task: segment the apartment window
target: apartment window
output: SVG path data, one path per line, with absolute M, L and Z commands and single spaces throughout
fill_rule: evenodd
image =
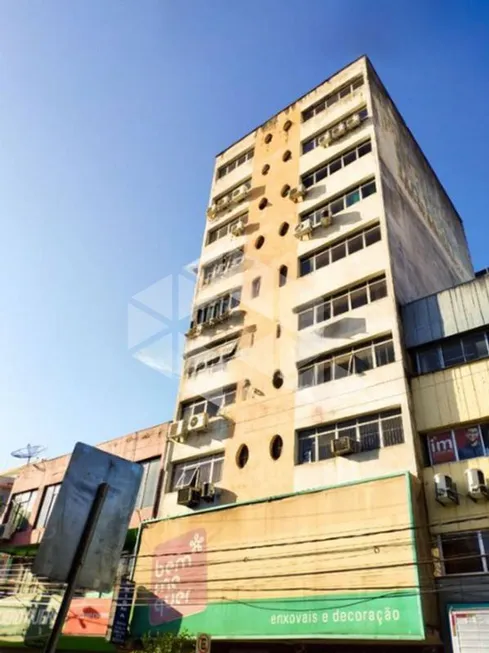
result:
M 283 265 L 279 267 L 279 287 L 283 287 L 287 282 L 288 269 L 287 266 Z
M 142 462 L 143 469 L 143 473 L 141 482 L 135 506 L 135 509 L 141 509 L 154 506 L 155 502 L 160 473 L 161 457 L 156 457 Z
M 234 404 L 236 400 L 236 385 L 220 389 L 204 397 L 200 397 L 183 403 L 181 407 L 181 419 L 188 419 L 194 415 L 207 412 L 211 418 L 217 416 L 221 408 L 228 405 Z
M 339 240 L 331 244 L 321 248 L 309 255 L 300 259 L 299 264 L 299 275 L 304 276 L 337 261 L 344 257 L 355 253 L 381 240 L 380 224 L 375 224 L 373 226 Z
M 426 434 L 424 438 L 427 454 L 427 464 L 430 465 L 467 460 L 483 456 L 489 456 L 489 423 L 483 423 L 464 425 L 460 425 L 453 429 Z
M 228 174 L 238 167 L 242 165 L 253 158 L 255 150 L 251 149 L 228 163 L 222 166 L 218 169 L 217 178 L 220 179 Z
M 358 442 L 360 451 L 369 451 L 404 443 L 404 438 L 401 411 L 398 407 L 397 409 L 385 411 L 378 413 L 364 415 L 350 419 L 298 431 L 297 435 L 298 441 L 298 459 L 297 464 L 304 464 L 332 458 L 331 441 L 342 436 L 348 436 Z
M 54 484 L 56 485 L 51 485 L 45 488 L 42 499 L 36 522 L 36 528 L 45 528 L 50 516 L 61 487 L 61 484 Z
M 195 319 L 192 323 L 201 324 L 208 323 L 211 319 L 216 319 L 224 315 L 230 310 L 239 306 L 241 298 L 241 289 L 237 289 L 225 294 L 198 308 Z
M 216 483 L 220 481 L 222 477 L 222 467 L 224 459 L 224 453 L 220 453 L 214 455 L 196 459 L 179 462 L 173 465 L 171 482 L 169 491 L 172 492 L 187 486 L 193 482 L 203 483 L 208 482 Z
M 248 219 L 248 215 L 249 214 L 245 213 L 223 224 L 218 227 L 209 230 L 207 237 L 207 245 L 208 245 L 232 233 L 233 228 L 241 221 L 242 223 L 246 224 Z
M 328 127 L 317 134 L 312 138 L 307 140 L 302 143 L 302 154 L 305 154 L 313 150 L 317 147 L 321 145 L 322 138 L 331 130 L 333 129 L 353 115 L 358 115 L 361 122 L 366 120 L 368 116 L 368 112 L 367 108 L 364 108 L 359 111 L 344 117 Z
M 230 252 L 209 264 L 203 268 L 203 285 L 208 285 L 217 279 L 222 278 L 231 274 L 240 266 L 244 259 L 244 253 L 242 248 Z
M 322 355 L 312 362 L 300 367 L 298 371 L 299 379 L 299 388 L 303 388 L 317 385 L 367 371 L 394 362 L 394 349 L 391 333 L 388 336 L 377 338 L 366 343 L 360 343 L 352 347 L 341 349 L 332 354 Z
M 440 342 L 415 350 L 417 365 L 417 370 L 419 374 L 433 372 L 454 366 L 471 362 L 489 357 L 489 330 L 472 333 L 467 335 L 459 335 L 448 338 Z
M 327 108 L 334 105 L 340 100 L 348 96 L 364 84 L 363 76 L 359 76 L 339 89 L 328 95 L 307 109 L 302 114 L 302 120 L 305 122 L 315 116 L 322 112 Z
M 259 296 L 261 284 L 261 279 L 262 278 L 258 277 L 252 281 L 251 296 L 253 298 L 255 298 Z
M 23 531 L 28 529 L 31 524 L 30 520 L 32 513 L 33 507 L 37 497 L 37 489 L 13 495 L 5 518 L 5 523 L 15 518 L 16 522 L 16 531 Z
M 201 372 L 208 371 L 214 372 L 224 370 L 228 362 L 234 358 L 237 350 L 238 341 L 236 338 L 229 342 L 221 343 L 205 350 L 200 354 L 193 356 L 187 361 L 186 368 L 186 373 L 188 377 L 195 376 Z
M 301 330 L 313 325 L 321 323 L 339 315 L 339 314 L 351 311 L 362 306 L 381 299 L 387 296 L 387 288 L 385 275 L 383 274 L 372 279 L 356 285 L 342 291 L 322 298 L 306 308 L 298 311 L 298 329 Z
M 354 187 L 333 199 L 323 203 L 313 210 L 300 216 L 300 221 L 311 220 L 313 226 L 320 226 L 322 218 L 333 216 L 375 193 L 376 193 L 376 182 L 372 179 L 360 186 Z
M 488 558 L 489 554 L 489 531 L 473 531 L 471 532 L 459 532 L 451 534 L 444 534 L 439 537 L 440 551 L 445 575 L 480 573 L 487 573 L 489 570 Z
M 372 147 L 370 139 L 360 145 L 350 149 L 341 155 L 302 177 L 302 182 L 305 187 L 308 188 L 318 183 L 325 178 L 331 175 L 362 157 L 371 152 Z

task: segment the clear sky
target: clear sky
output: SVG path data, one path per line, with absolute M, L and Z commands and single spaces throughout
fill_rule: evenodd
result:
M 0 286 L 0 470 L 13 465 L 9 452 L 30 442 L 45 444 L 50 457 L 69 451 L 78 439 L 94 444 L 172 418 L 178 381 L 139 362 L 128 348 L 128 305 L 132 297 L 199 257 L 214 155 L 356 57 L 367 53 L 463 217 L 476 269 L 489 266 L 489 217 L 484 189 L 488 189 L 489 1 L 433 0 L 246 0 L 83 0 L 3 0 L 0 11 Z

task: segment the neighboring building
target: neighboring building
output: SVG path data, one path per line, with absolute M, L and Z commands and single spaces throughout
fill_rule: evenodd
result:
M 316 607 L 319 615 L 333 600 L 326 588 L 344 588 L 346 598 L 353 606 L 352 591 L 365 613 L 374 614 L 380 588 L 393 602 L 406 582 L 416 599 L 415 613 L 394 632 L 364 625 L 339 631 L 333 620 L 319 628 L 294 630 L 286 627 L 266 631 L 248 622 L 246 634 L 237 627 L 249 587 L 198 584 L 211 611 L 213 602 L 228 600 L 220 638 L 254 640 L 261 651 L 295 638 L 336 640 L 335 652 L 379 647 L 379 640 L 395 640 L 400 652 L 439 642 L 432 566 L 427 564 L 429 535 L 416 479 L 422 475 L 422 450 L 412 415 L 408 356 L 404 347 L 399 306 L 474 278 L 462 221 L 367 59 L 362 57 L 326 81 L 217 156 L 175 415 L 165 465 L 166 479 L 159 515 L 179 519 L 142 528 L 141 551 L 153 551 L 139 570 L 140 595 L 153 595 L 133 626 L 138 636 L 148 624 L 158 629 L 181 627 L 205 629 L 205 621 L 191 617 L 201 598 L 193 596 L 191 610 L 179 581 L 194 582 L 188 546 L 204 547 L 203 565 L 210 565 L 212 550 L 249 560 L 257 542 L 280 541 L 287 547 L 292 536 L 313 543 L 318 535 L 341 533 L 342 547 L 351 550 L 346 534 L 359 536 L 377 526 L 376 505 L 383 506 L 384 517 L 418 534 L 401 563 L 417 569 L 404 578 L 395 548 L 368 547 L 359 555 L 356 579 L 347 572 L 337 584 L 326 584 Z M 280 599 L 301 596 L 308 607 L 317 589 L 301 576 L 290 581 L 293 594 L 277 590 Z M 255 599 L 266 596 L 274 580 L 260 581 L 262 569 L 249 562 Z M 325 497 L 321 509 L 305 507 L 309 500 L 291 497 L 316 491 Z M 173 569 L 158 557 L 179 552 L 174 583 L 168 575 Z M 384 505 L 391 491 L 384 478 L 401 479 L 408 490 L 392 489 L 392 505 Z M 222 534 L 206 535 L 207 519 L 222 525 Z M 294 618 L 307 625 L 309 608 L 301 607 Z M 297 506 L 288 513 L 275 516 L 275 506 Z M 312 509 L 310 524 L 302 524 L 303 511 Z M 191 514 L 210 507 L 205 517 Z M 269 557 L 270 576 L 277 565 Z M 294 557 L 289 555 L 290 570 L 295 568 Z M 223 580 L 233 575 L 214 573 Z M 200 537 L 187 541 L 192 531 Z M 233 651 L 245 650 L 233 643 Z
M 477 274 L 475 280 L 416 301 L 404 307 L 404 330 L 406 343 L 412 356 L 415 376 L 412 381 L 413 403 L 416 423 L 424 446 L 424 482 L 430 529 L 434 539 L 435 560 L 438 573 L 437 584 L 445 642 L 450 641 L 450 622 L 454 633 L 454 652 L 489 651 L 489 506 L 487 488 L 489 477 L 489 275 Z
M 0 540 L 0 650 L 4 651 L 40 636 L 53 622 L 59 602 L 59 585 L 37 579 L 31 572 L 31 566 L 69 462 L 70 455 L 34 462 L 14 471 L 16 475 L 11 487 L 9 500 L 2 519 L 3 525 Z M 132 555 L 139 525 L 145 520 L 155 516 L 159 499 L 162 459 L 166 443 L 168 422 L 97 445 L 100 449 L 143 465 L 144 471 L 141 485 L 119 569 L 119 576 L 128 573 L 133 559 Z M 64 627 L 60 650 L 84 649 L 90 651 L 116 650 L 105 641 L 113 593 L 78 592 L 71 605 L 69 615 Z

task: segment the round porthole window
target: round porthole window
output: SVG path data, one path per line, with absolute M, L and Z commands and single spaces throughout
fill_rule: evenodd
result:
M 271 133 L 270 133 L 266 135 L 264 140 L 266 144 L 269 144 L 272 140 L 273 137 Z
M 291 159 L 292 155 L 291 151 L 290 150 L 286 150 L 288 151 L 285 151 L 282 158 L 284 162 L 285 162 Z
M 283 222 L 285 223 L 282 223 L 279 229 L 279 235 L 283 237 L 284 236 L 287 234 L 289 228 L 289 224 L 287 222 Z
M 270 165 L 269 164 L 265 164 L 262 169 L 262 175 L 267 175 L 270 169 Z
M 256 239 L 255 244 L 255 248 L 257 249 L 261 249 L 265 241 L 265 240 L 264 236 L 261 235 Z
M 262 198 L 259 203 L 258 208 L 261 210 L 265 209 L 268 204 L 268 202 L 267 198 Z
M 290 185 L 287 184 L 283 186 L 281 190 L 281 195 L 283 198 L 287 197 L 289 193 L 291 188 Z
M 273 460 L 278 460 L 282 454 L 283 446 L 283 438 L 279 435 L 275 435 L 272 439 L 270 445 L 270 454 Z
M 274 374 L 273 376 L 272 383 L 274 387 L 274 388 L 279 389 L 283 386 L 284 380 L 284 378 L 282 374 L 278 369 Z
M 237 466 L 241 469 L 245 467 L 249 459 L 249 450 L 247 445 L 243 444 L 239 449 L 237 454 L 236 459 Z
M 292 121 L 290 120 L 286 120 L 283 126 L 284 131 L 289 131 L 292 126 Z

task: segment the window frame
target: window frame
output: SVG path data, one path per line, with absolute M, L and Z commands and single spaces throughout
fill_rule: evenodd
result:
M 238 271 L 243 264 L 244 260 L 244 247 L 239 247 L 220 256 L 202 267 L 201 278 L 201 285 L 207 287 L 215 281 L 231 275 Z
M 24 532 L 31 527 L 33 528 L 36 520 L 31 518 L 37 515 L 34 515 L 34 508 L 38 494 L 38 488 L 16 493 L 11 496 L 6 513 L 5 511 L 4 523 L 8 523 L 12 517 L 12 513 L 16 508 L 22 508 L 27 504 L 27 509 L 26 514 L 19 519 L 17 513 L 14 517 L 17 521 L 15 532 Z M 28 500 L 20 504 L 16 503 L 16 498 L 26 496 L 24 495 L 29 495 Z
M 357 110 L 349 113 L 333 123 L 326 128 L 315 134 L 315 135 L 301 142 L 301 155 L 305 155 L 320 146 L 319 140 L 329 132 L 339 125 L 347 120 L 354 115 L 358 114 L 360 118 L 360 125 L 368 119 L 369 115 L 367 106 L 363 106 Z
M 489 330 L 485 329 L 480 329 L 467 333 L 459 334 L 425 345 L 415 348 L 414 353 L 416 365 L 416 370 L 419 375 L 433 373 L 461 365 L 465 365 L 489 358 Z M 464 342 L 469 339 L 481 334 L 486 347 L 486 354 L 475 358 L 468 357 L 467 346 Z M 464 360 L 447 364 L 444 354 L 443 347 L 452 344 L 458 343 L 461 348 Z M 435 354 L 438 362 L 438 366 L 425 372 L 422 368 L 421 361 L 421 357 L 429 352 Z
M 350 187 L 339 194 L 322 202 L 311 210 L 304 213 L 299 216 L 300 223 L 310 219 L 314 228 L 320 226 L 322 218 L 336 215 L 360 202 L 364 199 L 364 190 L 372 184 L 375 186 L 375 191 L 366 197 L 377 193 L 377 182 L 375 177 L 370 177 L 359 184 Z M 348 198 L 354 196 L 358 198 L 348 204 Z M 340 209 L 340 202 L 342 206 Z
M 306 188 L 310 188 L 324 179 L 330 177 L 337 172 L 347 166 L 356 161 L 360 158 L 372 152 L 372 140 L 369 138 L 352 147 L 350 147 L 326 162 L 317 167 L 311 171 L 304 173 L 301 177 L 301 182 Z M 370 146 L 370 150 L 360 155 L 358 151 L 367 145 Z M 334 171 L 330 171 L 330 167 L 338 162 L 341 163 L 340 167 Z M 347 163 L 343 162 L 345 158 L 355 153 L 355 158 Z M 312 179 L 312 183 L 308 182 Z
M 354 93 L 355 90 L 362 87 L 365 83 L 364 75 L 362 74 L 356 76 L 349 81 L 337 88 L 336 90 L 329 93 L 319 100 L 301 112 L 301 122 L 306 122 L 321 113 L 340 100 Z
M 180 419 L 189 419 L 195 415 L 206 413 L 211 413 L 208 408 L 210 404 L 218 406 L 215 417 L 223 407 L 236 403 L 237 388 L 237 384 L 232 384 L 218 389 L 211 393 L 206 397 L 199 396 L 199 397 L 185 401 L 180 404 L 179 411 Z M 231 397 L 232 401 L 228 401 Z M 199 410 L 195 411 L 197 407 Z M 217 403 L 219 399 L 219 404 Z
M 194 310 L 193 318 L 190 326 L 207 324 L 210 320 L 221 316 L 234 308 L 237 308 L 241 302 L 242 288 L 239 287 L 222 294 L 196 307 Z
M 161 477 L 161 467 L 162 461 L 161 455 L 142 460 L 137 462 L 143 466 L 143 473 L 134 509 L 134 511 L 147 509 L 150 508 L 154 509 Z M 142 503 L 148 490 L 148 480 L 153 469 L 156 469 L 154 483 L 154 487 L 152 501 L 149 503 Z M 154 465 L 156 467 L 150 467 Z
M 234 337 L 231 339 L 214 345 L 214 346 L 207 348 L 202 352 L 188 357 L 185 362 L 185 375 L 189 378 L 194 377 L 203 372 L 218 371 L 214 368 L 219 368 L 219 371 L 223 370 L 228 363 L 235 358 L 239 341 L 239 338 Z M 229 347 L 232 350 L 230 354 L 225 353 Z M 232 348 L 234 345 L 234 351 Z
M 34 524 L 35 529 L 45 528 L 53 509 L 57 497 L 61 488 L 62 483 L 57 483 L 53 484 L 49 484 L 44 488 Z M 53 498 L 52 494 L 49 498 L 49 506 L 46 511 L 46 515 L 43 515 L 44 506 L 47 499 L 47 495 L 52 489 L 54 496 Z
M 191 480 L 196 471 L 206 463 L 210 462 L 209 482 L 218 483 L 222 478 L 222 468 L 224 460 L 224 451 L 197 458 L 187 459 L 173 462 L 169 481 L 168 492 L 177 492 L 178 490 L 188 486 L 188 483 L 177 484 L 176 480 L 177 470 L 181 467 L 180 476 L 188 472 L 191 474 L 190 479 Z M 217 466 L 217 477 L 215 474 Z
M 452 576 L 469 576 L 489 573 L 489 551 L 485 550 L 484 538 L 483 533 L 489 535 L 489 530 L 483 529 L 485 530 L 476 530 L 451 532 L 437 535 L 437 545 L 440 552 L 440 561 L 443 576 L 451 577 Z M 443 540 L 444 536 L 452 539 L 457 536 L 467 536 L 470 535 L 476 535 L 479 547 L 479 558 L 482 564 L 482 570 L 477 571 L 446 573 L 447 563 L 450 559 L 445 556 L 443 546 Z
M 248 161 L 254 158 L 254 148 L 252 147 L 239 155 L 235 157 L 230 161 L 228 163 L 224 164 L 217 169 L 216 176 L 216 180 L 219 180 L 223 178 L 228 174 Z
M 225 237 L 231 233 L 231 228 L 241 221 L 245 224 L 247 224 L 249 215 L 248 211 L 241 214 L 214 227 L 208 230 L 206 238 L 206 247 L 216 242 L 222 238 Z M 224 230 L 224 233 L 218 233 Z M 216 234 L 215 238 L 212 236 Z

